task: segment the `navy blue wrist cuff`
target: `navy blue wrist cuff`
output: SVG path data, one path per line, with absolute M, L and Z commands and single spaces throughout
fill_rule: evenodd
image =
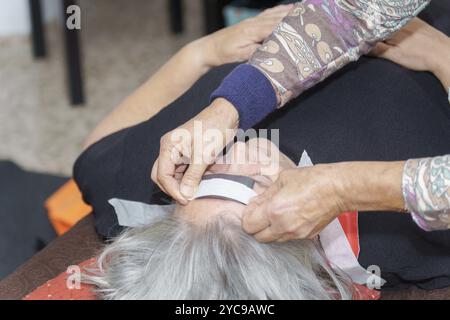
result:
M 212 94 L 210 100 L 212 101 L 217 98 L 223 98 L 230 102 L 237 110 L 239 114 L 239 128 L 247 130 L 262 120 L 277 108 L 277 99 L 275 91 L 271 83 L 263 73 L 256 68 L 248 64 L 242 64 L 237 67 L 224 79 L 219 87 Z

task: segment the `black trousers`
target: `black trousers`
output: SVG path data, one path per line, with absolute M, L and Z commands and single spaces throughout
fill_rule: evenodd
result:
M 363 57 L 359 62 L 348 66 L 323 83 L 304 94 L 256 126 L 256 128 L 280 129 L 280 150 L 297 163 L 303 150 L 307 150 L 314 163 L 326 163 L 343 161 L 366 160 L 388 161 L 450 154 L 450 108 L 446 94 L 438 80 L 431 74 L 410 71 L 384 60 Z M 214 69 L 197 82 L 189 91 L 150 120 L 112 135 L 95 144 L 82 154 L 75 165 L 74 175 L 86 201 L 93 206 L 97 231 L 106 238 L 116 235 L 120 232 L 114 212 L 107 201 L 113 197 L 152 203 L 161 203 L 168 200 L 150 180 L 150 170 L 159 153 L 159 140 L 162 135 L 189 120 L 209 104 L 209 96 L 235 65 L 229 65 Z M 390 287 L 413 283 L 423 288 L 436 288 L 450 286 L 450 231 L 427 233 L 418 228 L 407 214 L 389 213 L 359 213 L 360 251 L 359 261 L 363 266 L 378 265 Z M 435 1 L 423 15 L 436 26 L 450 35 L 450 21 L 444 13 L 450 14 L 450 5 Z

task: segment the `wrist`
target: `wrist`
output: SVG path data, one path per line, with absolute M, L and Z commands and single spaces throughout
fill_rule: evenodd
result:
M 188 60 L 190 64 L 194 64 L 198 70 L 200 70 L 204 73 L 208 72 L 213 66 L 211 64 L 208 57 L 209 56 L 207 48 L 208 44 L 207 43 L 207 36 L 202 38 L 198 39 L 191 42 L 184 47 L 182 51 Z
M 220 60 L 217 54 L 217 46 L 215 41 L 213 35 L 208 35 L 203 37 L 192 42 L 192 45 L 197 47 L 198 52 L 203 66 L 210 69 L 221 65 Z
M 439 48 L 432 50 L 436 53 L 431 56 L 430 66 L 431 65 L 430 71 L 441 81 L 446 90 L 450 87 L 450 38 L 443 34 L 443 39 L 439 43 Z
M 217 98 L 213 100 L 209 108 L 211 108 L 220 118 L 224 120 L 227 128 L 232 129 L 237 129 L 239 126 L 239 114 L 237 110 L 232 103 L 227 100 L 223 98 Z
M 249 64 L 242 64 L 237 67 L 224 79 L 219 87 L 211 95 L 211 102 L 217 98 L 223 98 L 230 102 L 238 112 L 239 126 L 241 129 L 246 130 L 258 123 L 277 108 L 277 98 L 271 82 L 259 69 Z
M 404 162 L 345 162 L 335 165 L 336 189 L 340 198 L 341 198 L 344 211 L 403 211 L 404 207 L 404 203 L 402 191 L 402 178 Z

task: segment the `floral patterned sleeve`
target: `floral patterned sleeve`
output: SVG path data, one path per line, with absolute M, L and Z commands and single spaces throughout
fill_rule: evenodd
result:
M 415 159 L 407 161 L 404 168 L 402 185 L 403 193 L 407 211 L 411 213 L 414 220 L 421 228 L 428 231 L 450 229 L 450 155 L 445 155 L 433 158 Z
M 285 104 L 348 63 L 357 60 L 360 56 L 369 52 L 376 42 L 384 40 L 401 28 L 413 17 L 428 5 L 431 0 L 306 0 L 295 4 L 295 7 L 276 29 L 263 45 L 252 57 L 249 63 L 260 70 L 270 81 L 274 87 L 278 98 L 278 108 Z

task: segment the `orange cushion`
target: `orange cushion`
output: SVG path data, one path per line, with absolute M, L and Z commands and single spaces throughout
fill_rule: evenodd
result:
M 58 235 L 62 235 L 74 226 L 74 225 L 91 212 L 92 208 L 83 201 L 81 192 L 72 178 L 46 200 L 45 207 L 47 210 L 49 218 Z

